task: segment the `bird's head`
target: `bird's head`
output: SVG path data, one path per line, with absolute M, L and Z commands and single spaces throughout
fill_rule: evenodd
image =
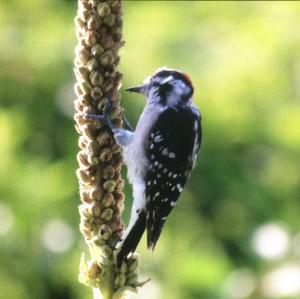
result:
M 145 79 L 142 85 L 137 86 L 133 87 L 127 89 L 127 91 L 141 93 L 145 95 L 148 100 L 148 104 L 160 104 L 164 106 L 186 105 L 190 105 L 192 102 L 192 97 L 194 89 L 191 81 L 189 77 L 184 73 L 177 70 L 162 67 L 157 70 L 153 75 Z

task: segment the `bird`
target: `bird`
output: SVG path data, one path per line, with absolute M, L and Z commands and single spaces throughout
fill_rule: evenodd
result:
M 134 130 L 124 116 L 124 128 L 117 128 L 108 117 L 109 99 L 102 115 L 87 115 L 88 117 L 104 121 L 111 129 L 116 141 L 122 148 L 123 161 L 127 167 L 127 177 L 133 188 L 133 201 L 129 223 L 117 247 L 119 251 L 116 258 L 117 266 L 121 267 L 122 263 L 133 254 L 140 241 L 146 229 L 147 235 L 147 247 L 153 251 L 160 236 L 166 220 L 177 201 L 195 165 L 200 148 L 202 137 L 201 114 L 197 107 L 193 105 L 194 88 L 191 80 L 187 74 L 181 71 L 165 67 L 161 67 L 143 81 L 141 85 L 125 89 L 130 92 L 139 93 L 146 97 L 146 104 Z

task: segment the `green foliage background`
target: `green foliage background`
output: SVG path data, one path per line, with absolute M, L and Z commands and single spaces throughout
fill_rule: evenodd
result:
M 202 112 L 204 137 L 198 165 L 179 203 L 167 223 L 166 228 L 154 253 L 145 251 L 145 241 L 138 246 L 142 259 L 142 273 L 153 278 L 137 298 L 174 299 L 299 298 L 299 292 L 269 295 L 265 288 L 267 274 L 288 264 L 299 268 L 300 184 L 300 3 L 296 2 L 124 1 L 124 36 L 126 44 L 121 53 L 122 58 L 120 67 L 125 76 L 124 86 L 137 84 L 159 67 L 164 65 L 186 71 L 195 82 L 195 102 Z M 74 129 L 73 112 L 73 61 L 76 42 L 73 21 L 76 11 L 76 1 L 50 0 L 1 0 L 0 9 L 0 299 L 91 299 L 90 290 L 78 284 L 77 279 L 80 256 L 85 247 L 78 228 L 79 218 L 77 208 L 79 201 L 77 181 L 75 175 L 78 136 Z M 284 254 L 271 261 L 259 256 L 253 247 L 253 233 L 264 223 L 276 223 L 287 233 L 289 241 Z M 70 244 L 60 253 L 52 252 L 43 241 L 46 226 L 54 220 L 63 228 L 51 237 Z M 145 103 L 143 98 L 122 92 L 123 105 L 131 122 L 136 123 Z M 128 218 L 131 200 L 131 189 L 127 187 L 126 214 Z M 252 282 L 251 292 L 244 292 L 250 277 Z

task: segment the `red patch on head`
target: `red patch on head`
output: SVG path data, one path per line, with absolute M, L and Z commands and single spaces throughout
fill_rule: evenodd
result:
M 183 77 L 191 84 L 192 88 L 193 86 L 192 82 L 190 78 L 186 73 L 182 73 Z

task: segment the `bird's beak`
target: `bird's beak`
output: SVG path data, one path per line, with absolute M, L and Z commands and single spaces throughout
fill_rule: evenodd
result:
M 130 87 L 126 89 L 126 91 L 138 93 L 144 94 L 146 90 L 146 86 L 147 85 L 143 84 L 139 86 Z

